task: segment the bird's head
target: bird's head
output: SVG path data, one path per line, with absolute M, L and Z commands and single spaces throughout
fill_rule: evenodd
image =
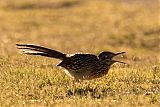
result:
M 102 60 L 112 60 L 111 63 L 119 62 L 120 63 L 124 63 L 124 62 L 113 60 L 111 59 L 114 57 L 118 55 L 124 54 L 126 52 L 121 52 L 115 53 L 107 51 L 103 51 L 105 52 L 101 52 L 98 56 L 99 59 Z
M 105 51 L 103 52 L 101 52 L 98 56 L 98 57 L 100 60 L 103 59 L 101 60 L 106 59 L 110 59 L 110 60 L 114 57 L 121 54 L 124 54 L 126 52 L 113 53 L 114 52 Z

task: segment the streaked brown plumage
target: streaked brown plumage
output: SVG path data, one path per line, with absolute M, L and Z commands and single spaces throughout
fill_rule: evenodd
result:
M 50 49 L 40 46 L 28 44 L 16 44 L 18 49 L 20 49 L 21 50 L 23 54 L 32 55 L 38 55 L 55 58 L 62 60 L 62 62 L 57 65 L 64 68 L 66 74 L 75 79 L 80 80 L 88 80 L 98 78 L 103 76 L 107 74 L 112 64 L 116 63 L 117 62 L 126 64 L 124 62 L 116 61 L 117 60 L 112 60 L 113 57 L 117 55 L 125 53 L 125 52 L 116 53 L 108 52 L 106 51 L 101 53 L 97 56 L 92 54 L 77 54 L 70 56 L 62 53 L 55 50 Z

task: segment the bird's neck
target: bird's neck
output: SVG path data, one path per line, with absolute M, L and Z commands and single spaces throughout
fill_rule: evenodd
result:
M 103 59 L 99 60 L 100 63 L 107 66 L 111 66 L 112 65 L 112 61 L 108 59 Z
M 108 62 L 110 60 L 108 59 L 102 58 L 104 59 L 99 59 L 100 62 Z

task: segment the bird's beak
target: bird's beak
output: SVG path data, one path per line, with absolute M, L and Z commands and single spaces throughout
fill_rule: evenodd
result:
M 125 53 L 127 52 L 119 52 L 115 54 L 115 56 L 120 55 Z M 113 61 L 116 62 L 124 64 L 128 64 L 127 63 L 115 60 Z
M 121 61 L 114 60 L 112 61 L 116 62 L 124 64 L 128 64 L 126 63 Z
M 123 64 L 127 64 L 127 63 L 120 61 L 114 60 L 110 60 L 114 63 L 116 63 L 117 62 Z
M 115 56 L 126 53 L 127 52 L 118 52 L 120 53 L 116 53 Z

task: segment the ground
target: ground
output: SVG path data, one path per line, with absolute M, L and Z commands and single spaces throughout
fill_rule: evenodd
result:
M 86 106 L 91 107 L 95 106 L 102 107 L 118 107 L 137 106 L 146 107 L 160 107 L 160 37 L 159 0 L 143 0 L 139 1 L 123 0 L 53 0 L 49 1 L 43 0 L 1 0 L 0 3 L 0 78 L 0 106 L 58 106 L 65 106 L 69 107 L 76 106 L 81 107 Z M 62 69 L 56 67 L 60 60 L 49 58 L 21 55 L 14 45 L 17 43 L 28 43 L 37 44 L 67 53 L 73 53 L 77 52 L 99 54 L 101 51 L 106 50 L 116 52 L 126 51 L 126 54 L 122 57 L 117 57 L 118 60 L 125 61 L 129 65 L 118 64 L 114 64 L 107 75 L 101 78 L 88 81 L 83 81 L 79 82 L 70 78 L 64 73 Z

